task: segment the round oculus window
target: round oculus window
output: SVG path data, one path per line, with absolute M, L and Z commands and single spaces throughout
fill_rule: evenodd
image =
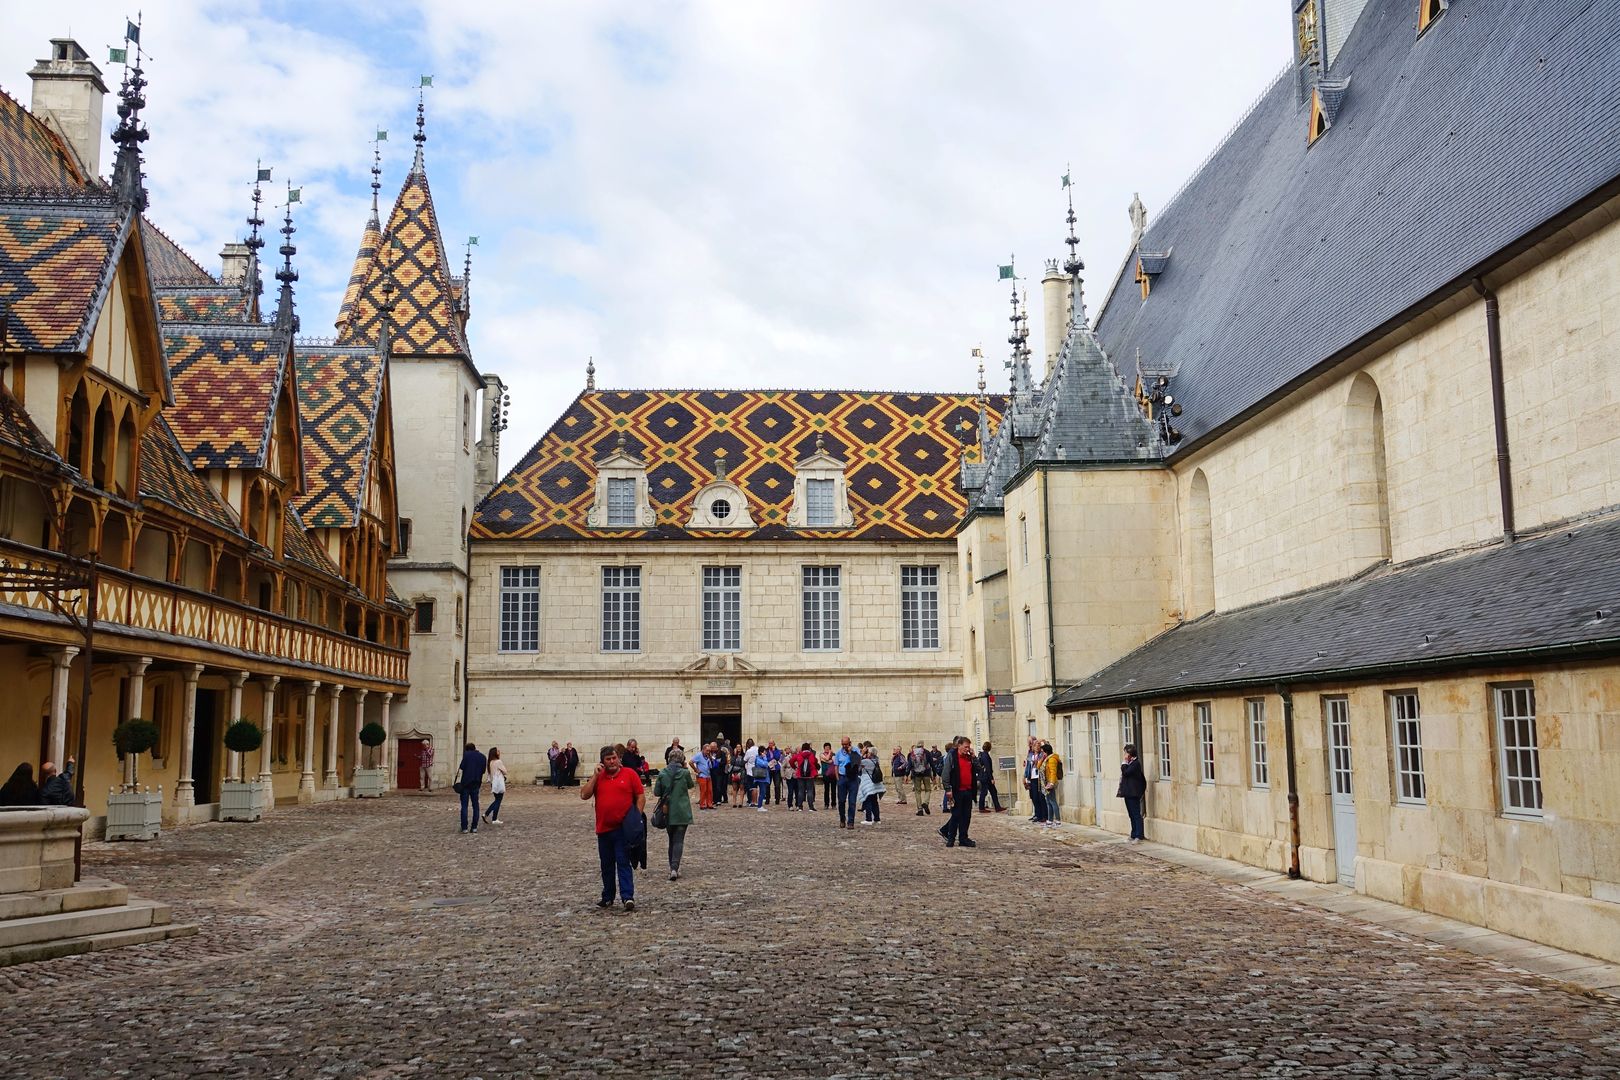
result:
M 731 516 L 732 508 L 728 500 L 720 497 L 711 502 L 710 511 L 712 517 L 718 521 L 725 521 Z

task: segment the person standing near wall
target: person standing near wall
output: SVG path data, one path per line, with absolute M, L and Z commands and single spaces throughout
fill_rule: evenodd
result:
M 691 769 L 695 773 L 699 797 L 699 809 L 714 809 L 712 778 L 712 762 L 710 756 L 711 747 L 701 746 L 694 751 L 691 760 Z M 673 759 L 672 753 L 669 760 Z
M 977 758 L 979 787 L 978 808 L 980 812 L 988 812 L 986 804 L 987 799 L 993 803 L 995 813 L 1001 813 L 1005 811 L 999 801 L 999 796 L 994 779 L 994 762 L 991 742 L 985 741 Z
M 944 756 L 943 782 L 946 802 L 950 811 L 950 818 L 940 830 L 947 846 L 976 847 L 976 843 L 969 838 L 972 811 L 977 795 L 976 781 L 977 765 L 970 740 L 965 736 L 958 736 L 951 745 L 950 751 Z
M 1130 843 L 1139 843 L 1145 839 L 1145 832 L 1142 806 L 1146 788 L 1145 774 L 1135 744 L 1127 744 L 1124 748 L 1125 757 L 1121 767 L 1121 780 L 1116 794 L 1124 800 L 1130 821 Z
M 1037 824 L 1044 824 L 1047 819 L 1047 804 L 1043 788 L 1040 771 L 1040 743 L 1036 737 L 1031 736 L 1028 741 L 1028 745 L 1022 777 L 1031 799 L 1032 813 L 1029 820 Z
M 907 763 L 914 797 L 917 804 L 916 817 L 931 814 L 930 801 L 933 784 L 933 772 L 928 753 L 923 743 L 918 741 L 908 756 Z
M 711 780 L 713 787 L 712 803 L 716 805 L 729 803 L 729 789 L 728 780 L 731 764 L 731 749 L 726 740 L 722 739 L 712 745 L 711 764 Z
M 898 805 L 903 806 L 907 804 L 905 788 L 909 770 L 908 757 L 900 746 L 895 746 L 892 751 L 890 761 L 890 776 L 895 781 Z
M 831 744 L 825 741 L 817 762 L 822 784 L 822 808 L 832 808 L 835 802 L 837 783 L 837 769 Z
M 666 830 L 668 838 L 669 881 L 678 881 L 683 852 L 685 835 L 694 818 L 689 795 L 695 782 L 688 768 L 683 751 L 677 746 L 670 751 L 665 769 L 661 771 L 654 785 L 653 793 L 655 797 L 666 801 Z
M 1041 747 L 1041 761 L 1040 765 L 1042 792 L 1046 801 L 1046 824 L 1050 827 L 1061 827 L 1060 785 L 1064 777 L 1064 764 L 1049 742 L 1042 742 Z
M 419 789 L 424 792 L 431 792 L 432 769 L 434 762 L 434 748 L 431 740 L 424 740 L 422 744 L 421 753 L 419 760 Z
M 600 752 L 598 768 L 581 788 L 581 800 L 595 799 L 595 824 L 602 881 L 602 895 L 597 906 L 603 909 L 611 908 L 615 901 L 615 883 L 626 912 L 634 912 L 634 884 L 629 847 L 638 840 L 626 826 L 632 812 L 644 813 L 645 790 L 636 771 L 623 767 L 615 746 L 603 746 Z M 640 838 L 644 841 L 644 829 Z

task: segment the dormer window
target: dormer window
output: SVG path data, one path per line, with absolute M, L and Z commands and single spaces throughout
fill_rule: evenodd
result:
M 1421 36 L 1436 21 L 1445 13 L 1449 5 L 1447 0 L 1419 0 L 1418 34 Z
M 611 453 L 597 461 L 597 482 L 592 506 L 587 514 L 587 526 L 593 528 L 652 528 L 655 522 L 650 502 L 645 462 L 629 450 L 625 438 L 621 433 Z
M 688 527 L 696 529 L 751 529 L 756 527 L 750 515 L 745 496 L 739 487 L 727 478 L 728 468 L 726 459 L 720 455 L 716 460 L 714 480 L 699 490 L 695 498 L 692 515 Z
M 854 527 L 854 519 L 849 506 L 844 462 L 827 451 L 823 437 L 818 434 L 812 452 L 797 463 L 794 490 L 794 500 L 787 519 L 789 527 L 813 529 L 837 529 Z

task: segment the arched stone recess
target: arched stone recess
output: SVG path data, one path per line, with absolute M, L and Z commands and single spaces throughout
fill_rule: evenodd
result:
M 1384 417 L 1380 391 L 1375 381 L 1363 371 L 1351 381 L 1345 405 L 1339 455 L 1343 471 L 1342 487 L 1346 516 L 1346 553 L 1351 573 L 1392 557 Z

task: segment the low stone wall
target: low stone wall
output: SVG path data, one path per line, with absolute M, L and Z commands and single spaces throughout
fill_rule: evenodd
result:
M 89 818 L 89 812 L 81 807 L 0 807 L 0 895 L 71 887 L 74 882 L 74 849 L 81 827 Z

